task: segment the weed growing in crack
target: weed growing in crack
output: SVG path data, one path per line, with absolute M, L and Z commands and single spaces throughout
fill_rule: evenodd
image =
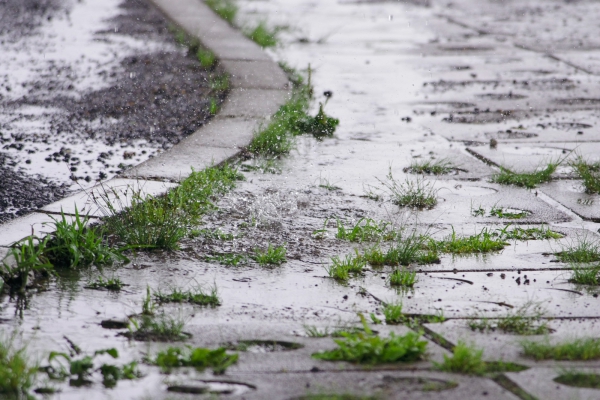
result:
M 532 189 L 536 187 L 537 185 L 551 181 L 552 175 L 563 160 L 558 160 L 560 161 L 548 163 L 544 169 L 534 172 L 529 173 L 525 172 L 515 172 L 500 166 L 501 172 L 491 177 L 491 182 L 506 185 L 512 185 Z
M 459 341 L 457 345 L 452 349 L 453 353 L 451 357 L 444 354 L 444 361 L 441 363 L 434 362 L 435 369 L 445 372 L 460 373 L 470 375 L 476 375 L 480 376 L 486 374 L 486 364 L 483 360 L 483 350 L 475 348 L 471 345 L 467 345 L 465 342 Z
M 353 225 L 346 227 L 343 222 L 336 218 L 336 223 L 337 229 L 336 238 L 352 242 L 364 242 L 385 241 L 389 241 L 393 240 L 397 237 L 398 233 L 389 228 L 390 223 L 381 221 L 381 223 L 369 218 L 362 218 Z
M 583 182 L 584 187 L 587 194 L 600 194 L 600 162 L 592 163 L 586 162 L 582 156 L 578 156 L 575 160 L 569 163 L 569 164 L 575 171 L 579 177 Z
M 323 360 L 330 361 L 345 361 L 363 364 L 373 364 L 407 362 L 413 362 L 423 359 L 426 351 L 427 342 L 421 339 L 421 335 L 411 331 L 404 335 L 396 335 L 392 332 L 387 338 L 382 338 L 374 334 L 368 326 L 364 316 L 360 315 L 364 328 L 364 332 L 351 333 L 347 332 L 342 333 L 343 339 L 334 340 L 338 346 L 336 349 L 313 354 L 312 357 Z
M 118 277 L 115 277 L 106 279 L 101 276 L 94 281 L 88 283 L 85 287 L 89 289 L 101 290 L 104 289 L 109 291 L 113 291 L 117 292 L 121 290 L 125 285 Z
M 158 353 L 154 359 L 148 361 L 152 364 L 158 366 L 164 372 L 169 372 L 178 367 L 193 367 L 198 370 L 202 371 L 210 367 L 215 375 L 224 374 L 228 367 L 238 362 L 238 353 L 228 354 L 225 348 L 220 348 L 213 350 L 205 348 L 195 348 L 187 346 L 182 348 L 178 347 L 171 347 Z
M 489 212 L 489 216 L 493 216 L 498 218 L 509 219 L 520 219 L 528 216 L 530 212 L 524 211 L 518 211 L 514 212 L 503 208 L 504 207 L 498 207 L 494 206 Z
M 325 268 L 329 276 L 334 279 L 340 281 L 347 281 L 350 277 L 362 274 L 363 270 L 366 265 L 366 261 L 360 256 L 347 255 L 343 260 L 337 256 L 331 257 L 332 265 Z
M 437 263 L 439 260 L 436 247 L 431 238 L 425 235 L 421 235 L 414 231 L 399 234 L 391 246 L 385 251 L 378 245 L 372 247 L 364 251 L 361 257 L 365 259 L 369 264 L 376 267 L 385 265 L 396 266 L 401 265 L 406 266 L 412 263 L 425 264 Z
M 571 268 L 572 272 L 569 282 L 582 285 L 593 285 L 595 286 L 600 285 L 600 264 L 590 266 L 586 266 L 579 264 L 571 264 Z
M 76 208 L 74 217 L 70 223 L 62 211 L 60 219 L 52 217 L 54 228 L 44 252 L 51 263 L 57 268 L 61 267 L 74 268 L 81 266 L 111 264 L 116 261 L 125 261 L 128 259 L 122 255 L 120 251 L 115 250 L 104 244 L 103 238 L 104 234 L 102 228 L 94 227 L 86 227 L 89 221 L 87 216 L 82 217 Z
M 408 287 L 412 288 L 417 281 L 417 272 L 411 271 L 404 269 L 396 269 L 390 274 L 389 279 L 389 284 L 392 286 Z
M 421 178 L 413 180 L 407 179 L 402 183 L 395 180 L 390 167 L 385 181 L 378 179 L 380 183 L 389 196 L 392 203 L 398 206 L 422 210 L 423 209 L 432 209 L 437 203 L 437 195 L 438 189 L 435 189 L 432 182 L 428 182 Z
M 213 68 L 216 63 L 216 58 L 215 54 L 211 51 L 207 49 L 198 49 L 196 56 L 200 63 L 202 67 L 209 70 Z
M 438 175 L 445 175 L 458 170 L 457 166 L 453 162 L 447 159 L 441 159 L 437 160 L 426 160 L 413 162 L 408 168 L 404 168 L 404 172 L 409 173 L 417 174 Z
M 29 398 L 29 390 L 34 384 L 38 367 L 30 361 L 25 347 L 17 348 L 14 343 L 14 337 L 7 337 L 0 334 L 0 397 L 19 399 L 25 399 Z
M 478 331 L 482 332 L 499 330 L 506 333 L 510 333 L 520 335 L 536 335 L 549 334 L 551 330 L 546 322 L 541 322 L 544 312 L 539 304 L 528 302 L 514 312 L 509 312 L 502 318 L 493 320 L 485 319 L 476 320 L 469 322 L 469 327 L 474 331 Z
M 234 0 L 205 0 L 205 3 L 218 15 L 223 19 L 232 25 L 233 23 L 238 11 L 238 8 Z
M 508 225 L 503 229 L 496 231 L 495 235 L 504 240 L 519 240 L 523 241 L 530 240 L 542 240 L 559 239 L 564 237 L 564 235 L 558 232 L 551 230 L 550 227 L 543 225 L 540 227 L 527 228 L 515 227 L 509 231 L 508 229 L 510 225 Z
M 524 357 L 532 358 L 537 361 L 542 360 L 560 360 L 583 361 L 600 359 L 600 339 L 594 338 L 588 338 L 576 339 L 565 341 L 552 345 L 547 337 L 544 341 L 539 342 L 529 341 L 524 341 L 520 342 Z
M 100 196 L 107 207 L 102 209 L 107 216 L 105 220 L 106 233 L 114 236 L 129 247 L 138 249 L 153 248 L 174 249 L 178 247 L 178 242 L 188 234 L 188 226 L 199 222 L 200 217 L 207 211 L 214 208 L 212 200 L 216 195 L 220 195 L 235 187 L 236 181 L 241 178 L 237 170 L 226 165 L 222 167 L 213 167 L 200 171 L 193 171 L 180 185 L 163 196 L 149 196 L 143 197 L 142 192 L 129 189 L 131 193 L 131 204 L 115 189 L 107 191 Z
M 11 247 L 7 255 L 2 261 L 0 265 L 0 275 L 7 286 L 24 291 L 29 284 L 30 275 L 35 279 L 48 275 L 53 272 L 53 266 L 46 257 L 45 252 L 49 238 L 48 236 L 41 240 L 39 240 L 33 236 L 29 236 Z
M 573 387 L 586 388 L 596 389 L 600 389 L 600 374 L 587 373 L 579 372 L 575 370 L 564 370 L 558 377 L 554 378 L 554 382 Z
M 280 28 L 270 29 L 264 21 L 260 21 L 254 28 L 245 30 L 245 35 L 256 43 L 263 48 L 274 47 L 278 44 L 278 40 L 277 36 L 279 32 Z
M 130 318 L 131 323 L 129 332 L 124 333 L 123 336 L 132 339 L 140 341 L 159 341 L 163 342 L 182 341 L 188 339 L 189 335 L 184 333 L 185 321 L 180 317 L 167 316 L 164 313 L 156 317 L 147 315 L 143 315 L 138 318 Z
M 218 296 L 217 287 L 213 286 L 210 290 L 210 292 L 205 291 L 200 285 L 196 287 L 186 291 L 176 288 L 172 288 L 167 294 L 160 291 L 154 293 L 154 299 L 160 303 L 189 303 L 202 306 L 208 306 L 215 307 L 221 305 L 221 301 Z
M 434 244 L 438 251 L 446 253 L 457 254 L 461 254 L 486 253 L 499 251 L 509 244 L 502 239 L 504 238 L 496 238 L 496 235 L 485 228 L 478 234 L 465 237 L 458 237 L 453 227 L 451 235 L 441 241 L 438 241 Z
M 230 87 L 229 76 L 228 76 L 224 74 L 222 75 L 212 75 L 209 80 L 209 85 L 210 89 L 219 92 L 227 91 Z
M 406 319 L 402 311 L 403 309 L 403 304 L 400 302 L 396 302 L 394 303 L 389 303 L 384 305 L 383 310 L 383 314 L 385 318 L 385 323 L 391 325 L 404 323 Z
M 569 244 L 563 247 L 560 252 L 556 253 L 558 260 L 562 262 L 575 263 L 587 263 L 600 261 L 600 240 L 593 238 L 588 235 L 578 236 L 577 240 L 573 241 Z
M 280 265 L 286 261 L 286 250 L 285 246 L 274 246 L 269 243 L 267 249 L 254 249 L 254 253 L 252 257 L 258 264 L 262 266 L 271 265 Z

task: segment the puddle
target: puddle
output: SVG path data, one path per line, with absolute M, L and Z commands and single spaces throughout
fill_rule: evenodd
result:
M 292 342 L 261 340 L 243 340 L 233 343 L 227 343 L 223 344 L 227 349 L 255 353 L 266 353 L 288 351 L 296 350 L 305 347 L 301 344 Z

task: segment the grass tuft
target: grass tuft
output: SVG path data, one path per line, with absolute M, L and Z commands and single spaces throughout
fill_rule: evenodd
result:
M 138 318 L 130 318 L 131 326 L 130 331 L 123 334 L 126 337 L 140 341 L 158 341 L 163 342 L 182 341 L 187 339 L 189 335 L 184 333 L 185 321 L 179 317 L 173 317 L 162 314 L 156 317 L 149 315 L 143 315 Z
M 352 242 L 370 242 L 382 240 L 387 241 L 394 240 L 398 233 L 390 229 L 389 230 L 390 223 L 386 222 L 376 222 L 375 220 L 368 218 L 362 218 L 348 228 L 338 218 L 336 221 L 337 229 L 336 238 Z
M 8 338 L 4 336 L 0 336 L 0 397 L 14 398 L 16 399 L 29 398 L 28 392 L 34 383 L 38 367 L 30 362 L 26 353 L 26 347 L 16 348 L 14 344 L 14 338 Z
M 207 49 L 199 49 L 196 54 L 196 56 L 200 63 L 203 68 L 207 69 L 211 69 L 216 63 L 216 58 L 215 54 L 211 51 Z
M 572 264 L 571 267 L 572 273 L 569 282 L 582 285 L 593 285 L 595 286 L 600 285 L 600 264 L 595 265 L 591 266 L 584 266 L 580 264 Z
M 441 252 L 455 254 L 462 254 L 485 253 L 494 252 L 502 250 L 508 243 L 501 238 L 495 238 L 496 236 L 485 227 L 480 233 L 466 237 L 458 237 L 453 227 L 452 234 L 443 240 L 435 243 L 437 250 Z
M 600 194 L 600 162 L 592 163 L 586 162 L 582 156 L 578 156 L 575 160 L 569 163 L 569 164 L 575 171 L 583 182 L 584 187 L 587 194 Z
M 523 353 L 524 356 L 535 359 L 536 361 L 543 360 L 558 360 L 583 361 L 600 359 L 600 339 L 594 338 L 590 338 L 576 339 L 555 344 L 550 344 L 549 340 L 547 337 L 543 342 L 525 341 L 521 342 Z
M 238 8 L 234 0 L 205 0 L 205 3 L 218 15 L 226 21 L 231 24 L 233 23 L 238 11 Z
M 271 265 L 280 265 L 286 261 L 286 250 L 285 246 L 278 246 L 276 247 L 270 244 L 269 243 L 267 249 L 263 250 L 259 249 L 255 249 L 252 257 L 258 264 L 262 266 Z
M 384 305 L 383 310 L 383 316 L 384 314 L 386 324 L 392 325 L 397 324 L 403 323 L 406 319 L 402 311 L 403 309 L 403 305 L 400 301 L 395 303 L 389 303 Z
M 390 197 L 392 203 L 401 207 L 405 207 L 417 209 L 432 209 L 437 203 L 437 195 L 438 189 L 434 188 L 433 183 L 427 182 L 420 178 L 413 180 L 408 179 L 403 183 L 399 183 L 393 176 L 390 168 L 385 181 L 379 180 L 380 184 L 384 187 Z
M 109 291 L 113 291 L 117 292 L 121 290 L 125 285 L 118 277 L 109 278 L 105 280 L 105 277 L 100 276 L 94 281 L 87 284 L 86 288 L 92 289 L 99 290 L 105 289 Z
M 508 231 L 509 224 L 503 230 L 497 230 L 497 235 L 504 240 L 520 240 L 524 241 L 529 240 L 542 240 L 559 239 L 564 237 L 564 235 L 558 232 L 552 230 L 547 226 L 543 225 L 540 227 L 526 228 L 516 227 Z
M 476 320 L 469 322 L 469 327 L 474 331 L 478 331 L 482 332 L 499 330 L 505 333 L 510 333 L 520 335 L 538 335 L 547 334 L 551 332 L 547 322 L 541 322 L 543 315 L 543 311 L 540 305 L 532 302 L 528 302 L 514 312 L 507 313 L 504 318 L 494 320 L 484 319 Z
M 211 262 L 216 262 L 222 265 L 231 266 L 236 267 L 247 262 L 247 257 L 241 254 L 219 254 L 215 255 L 206 257 L 206 261 Z
M 173 368 L 184 367 L 193 367 L 200 371 L 210 367 L 215 374 L 224 374 L 227 368 L 237 362 L 238 358 L 238 354 L 228 354 L 225 348 L 220 348 L 213 350 L 205 348 L 194 348 L 187 346 L 183 348 L 171 347 L 158 353 L 154 359 L 150 361 L 153 365 L 160 367 L 163 372 L 170 372 Z
M 544 169 L 534 172 L 529 173 L 523 172 L 514 172 L 501 166 L 501 172 L 491 177 L 491 182 L 506 185 L 512 185 L 532 189 L 542 183 L 548 182 L 552 179 L 552 175 L 556 170 L 556 168 L 560 165 L 561 161 L 556 162 L 550 162 Z
M 378 245 L 365 250 L 361 256 L 371 265 L 376 267 L 385 265 L 396 266 L 401 265 L 406 266 L 412 263 L 427 264 L 438 263 L 439 259 L 435 244 L 428 236 L 419 234 L 414 230 L 408 233 L 402 233 L 398 234 L 393 244 L 385 251 Z
M 458 170 L 456 166 L 450 160 L 444 159 L 434 160 L 426 160 L 413 162 L 408 168 L 404 168 L 404 172 L 416 174 L 439 175 L 445 175 Z
M 373 364 L 407 362 L 411 362 L 420 360 L 424 357 L 426 350 L 427 342 L 420 339 L 420 335 L 414 332 L 409 332 L 404 335 L 396 335 L 392 332 L 386 339 L 373 334 L 362 315 L 360 315 L 364 328 L 364 332 L 357 332 L 353 333 L 345 332 L 341 333 L 343 339 L 334 340 L 338 347 L 336 349 L 313 354 L 312 357 L 327 361 L 345 361 L 363 364 Z
M 559 253 L 556 253 L 558 260 L 562 262 L 577 263 L 587 263 L 600 261 L 600 240 L 592 238 L 587 235 L 579 236 L 576 241 L 571 241 L 571 243 L 563 247 Z
M 585 373 L 574 371 L 564 371 L 563 373 L 554 379 L 554 382 L 569 386 L 583 388 L 600 389 L 600 375 L 598 374 Z
M 261 21 L 253 28 L 245 31 L 245 35 L 256 43 L 263 48 L 274 47 L 278 44 L 278 39 L 277 37 L 279 30 L 278 28 L 270 29 L 264 21 Z
M 221 301 L 218 296 L 217 287 L 213 286 L 210 290 L 210 293 L 205 291 L 201 286 L 198 286 L 193 289 L 185 291 L 177 288 L 172 288 L 170 292 L 166 293 L 159 291 L 154 294 L 154 299 L 159 303 L 189 303 L 202 306 L 208 306 L 215 307 L 221 305 Z
M 483 350 L 467 345 L 465 342 L 459 341 L 457 345 L 452 349 L 453 353 L 451 357 L 444 354 L 444 361 L 441 363 L 434 362 L 435 369 L 445 372 L 460 373 L 470 375 L 475 375 L 480 376 L 486 374 L 486 364 L 483 360 Z
M 46 257 L 45 252 L 49 237 L 39 240 L 33 236 L 29 236 L 11 247 L 7 255 L 2 261 L 0 265 L 0 276 L 6 285 L 13 289 L 19 289 L 24 291 L 30 283 L 29 278 L 32 274 L 34 279 L 49 275 L 53 270 L 53 266 Z
M 412 288 L 417 281 L 417 272 L 411 271 L 404 269 L 396 269 L 390 274 L 389 279 L 389 283 L 393 286 L 410 287 Z
M 331 257 L 332 265 L 325 268 L 329 276 L 334 279 L 340 281 L 347 281 L 350 277 L 362 274 L 363 270 L 366 265 L 366 260 L 360 256 L 347 255 L 343 260 L 337 256 Z

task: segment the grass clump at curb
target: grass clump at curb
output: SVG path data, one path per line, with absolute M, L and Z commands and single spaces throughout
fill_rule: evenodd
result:
M 458 373 L 462 374 L 480 376 L 488 374 L 495 374 L 505 372 L 518 372 L 527 369 L 527 367 L 512 363 L 499 361 L 493 362 L 487 362 L 483 361 L 483 350 L 475 348 L 473 345 L 469 345 L 464 342 L 459 341 L 452 351 L 453 353 L 451 357 L 444 354 L 444 361 L 441 363 L 434 362 L 435 369 L 444 372 Z
M 472 320 L 468 325 L 474 331 L 486 332 L 499 330 L 505 333 L 510 333 L 520 335 L 538 335 L 547 334 L 551 332 L 547 322 L 541 322 L 543 316 L 543 312 L 539 304 L 535 304 L 530 302 L 521 307 L 512 313 L 507 313 L 503 318 L 492 320 L 486 319 Z M 528 314 L 534 314 L 530 317 Z
M 254 28 L 245 30 L 244 34 L 256 43 L 263 48 L 274 47 L 278 44 L 278 40 L 277 36 L 279 32 L 280 28 L 269 29 L 264 21 L 260 21 Z
M 118 292 L 126 285 L 117 277 L 110 278 L 106 279 L 101 276 L 94 281 L 88 283 L 85 287 L 89 289 L 100 290 L 105 289 L 105 290 Z
M 554 378 L 554 382 L 569 386 L 583 388 L 600 389 L 600 375 L 598 374 L 577 372 L 578 371 L 564 371 L 558 377 Z
M 525 172 L 515 172 L 500 166 L 501 172 L 491 177 L 491 182 L 506 185 L 511 185 L 533 189 L 539 184 L 548 182 L 552 179 L 552 175 L 560 164 L 561 160 L 557 162 L 550 162 L 544 169 L 534 172 L 529 173 Z
M 582 156 L 578 156 L 575 160 L 569 163 L 569 164 L 575 171 L 579 177 L 583 182 L 584 187 L 587 194 L 600 194 L 600 162 L 592 163 L 587 163 Z
M 572 264 L 571 267 L 572 273 L 569 282 L 582 285 L 593 285 L 595 286 L 600 285 L 600 264 L 589 266 L 584 266 L 580 264 Z
M 409 287 L 413 287 L 417 281 L 417 272 L 411 271 L 404 269 L 396 269 L 390 274 L 389 279 L 389 284 L 393 286 Z
M 206 69 L 211 69 L 215 65 L 217 60 L 215 54 L 211 51 L 207 49 L 198 49 L 196 56 L 202 67 Z
M 164 372 L 171 372 L 173 368 L 184 367 L 193 367 L 200 371 L 210 368 L 216 374 L 224 374 L 228 367 L 238 362 L 238 354 L 228 354 L 225 348 L 220 348 L 213 350 L 205 348 L 194 348 L 187 346 L 183 348 L 177 347 L 171 347 L 158 353 L 154 359 L 150 360 L 150 363 L 159 367 Z
M 438 189 L 435 189 L 432 182 L 427 182 L 420 178 L 414 180 L 406 179 L 404 183 L 399 183 L 393 176 L 390 168 L 386 177 L 387 181 L 378 180 L 388 194 L 392 203 L 400 207 L 404 207 L 422 210 L 423 209 L 432 209 L 437 203 L 437 195 Z
M 485 228 L 479 233 L 475 235 L 460 237 L 457 236 L 453 227 L 452 234 L 446 238 L 435 243 L 437 250 L 441 252 L 455 254 L 462 254 L 485 253 L 494 252 L 502 250 L 508 243 L 503 240 L 503 238 L 496 238 L 496 235 Z
M 411 165 L 403 170 L 404 172 L 416 174 L 439 175 L 445 175 L 458 170 L 458 168 L 450 160 L 444 159 L 434 160 L 436 161 L 429 160 L 417 161 L 412 163 Z
M 253 254 L 252 259 L 262 266 L 271 265 L 280 265 L 286 261 L 286 250 L 285 246 L 274 246 L 269 243 L 267 248 L 263 250 L 259 249 L 255 249 Z
M 192 289 L 186 291 L 177 288 L 173 288 L 167 293 L 159 291 L 154 293 L 154 299 L 159 303 L 189 303 L 202 306 L 208 306 L 215 307 L 221 305 L 221 301 L 218 296 L 217 287 L 213 286 L 210 290 L 210 292 L 206 292 L 200 285 Z
M 233 23 L 238 11 L 238 8 L 234 0 L 205 0 L 205 3 L 218 15 L 223 19 L 232 25 Z
M 537 361 L 542 360 L 558 360 L 583 361 L 600 359 L 600 339 L 594 338 L 589 338 L 575 339 L 555 344 L 550 344 L 548 337 L 543 341 L 539 342 L 529 341 L 523 341 L 520 343 L 525 357 L 533 358 Z
M 600 261 L 600 240 L 588 237 L 588 235 L 577 237 L 577 240 L 570 243 L 570 244 L 563 247 L 560 252 L 556 253 L 558 260 L 562 262 L 575 263 L 587 263 Z
M 7 255 L 2 261 L 0 265 L 0 275 L 6 285 L 13 289 L 25 290 L 30 285 L 29 278 L 32 274 L 34 280 L 48 275 L 53 272 L 53 266 L 49 261 L 45 255 L 45 250 L 49 237 L 39 240 L 33 236 L 29 236 L 11 247 Z
M 343 222 L 338 219 L 336 221 L 337 230 L 336 235 L 337 239 L 361 243 L 359 242 L 387 241 L 394 240 L 398 233 L 390 229 L 389 230 L 390 223 L 381 221 L 381 223 L 369 218 L 362 218 L 353 225 L 346 227 Z
M 142 197 L 141 191 L 131 191 L 132 198 L 130 206 L 115 189 L 110 194 L 106 191 L 102 197 L 107 206 L 104 210 L 107 217 L 105 221 L 106 233 L 113 236 L 119 241 L 132 248 L 142 249 L 147 248 L 177 249 L 179 240 L 188 235 L 190 225 L 197 223 L 203 214 L 214 207 L 212 200 L 215 196 L 225 193 L 235 187 L 236 181 L 240 179 L 240 174 L 232 167 L 226 165 L 222 167 L 211 167 L 201 171 L 193 171 L 180 185 L 163 196 L 150 196 Z M 118 211 L 124 209 L 123 213 Z
M 37 365 L 32 364 L 27 355 L 25 347 L 17 348 L 14 344 L 14 338 L 0 335 L 0 397 L 9 396 L 16 398 L 28 398 L 29 389 L 33 386 L 38 369 Z
M 154 341 L 165 342 L 182 341 L 189 338 L 189 334 L 184 333 L 185 321 L 180 317 L 173 317 L 162 314 L 158 316 L 146 315 L 143 314 L 139 317 L 134 317 L 130 318 L 130 330 L 122 335 L 130 339 L 141 341 Z
M 420 360 L 424 358 L 427 346 L 427 342 L 420 339 L 421 335 L 411 331 L 404 335 L 396 335 L 392 332 L 387 338 L 382 338 L 374 334 L 368 326 L 364 317 L 360 315 L 364 328 L 364 332 L 356 332 L 352 333 L 346 332 L 341 333 L 343 338 L 334 340 L 338 347 L 336 349 L 313 354 L 311 357 L 327 361 L 344 361 L 362 364 L 375 364 L 405 362 L 412 362 Z
M 339 281 L 347 281 L 350 277 L 362 274 L 363 270 L 366 265 L 366 261 L 360 256 L 347 255 L 344 259 L 337 256 L 331 257 L 332 265 L 325 267 L 327 274 L 332 278 Z

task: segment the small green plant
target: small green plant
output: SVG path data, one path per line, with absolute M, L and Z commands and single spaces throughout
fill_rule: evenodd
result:
M 229 77 L 227 75 L 223 74 L 224 75 L 212 75 L 209 80 L 209 86 L 211 90 L 219 92 L 220 91 L 227 91 L 230 87 Z
M 584 266 L 580 264 L 571 264 L 571 268 L 572 272 L 569 282 L 582 285 L 593 285 L 595 286 L 600 285 L 600 264 L 593 265 L 589 266 Z
M 319 102 L 319 110 L 316 116 L 314 117 L 307 115 L 302 119 L 298 121 L 297 128 L 302 134 L 310 134 L 318 140 L 321 140 L 326 137 L 332 137 L 340 121 L 338 119 L 328 116 L 324 111 L 325 104 Z
M 155 341 L 168 342 L 185 340 L 190 336 L 183 332 L 185 325 L 185 321 L 180 317 L 176 317 L 168 316 L 163 313 L 157 316 L 145 315 L 130 318 L 130 330 L 122 335 L 128 338 L 140 341 Z
M 28 359 L 26 347 L 17 348 L 14 344 L 14 337 L 7 337 L 0 334 L 0 397 L 14 398 L 16 399 L 25 398 L 29 398 L 29 389 L 33 386 L 38 368 Z
M 382 240 L 387 241 L 393 240 L 397 237 L 397 233 L 389 228 L 390 224 L 387 222 L 376 222 L 375 220 L 368 218 L 362 218 L 353 225 L 346 227 L 343 222 L 336 218 L 337 231 L 336 238 L 352 242 L 369 242 Z
M 491 182 L 506 185 L 512 185 L 532 189 L 542 183 L 548 182 L 552 179 L 552 175 L 556 170 L 562 161 L 548 163 L 546 167 L 538 171 L 529 173 L 525 172 L 515 172 L 500 166 L 501 172 L 491 177 Z
M 233 23 L 238 11 L 238 8 L 234 0 L 205 0 L 205 3 L 218 15 L 226 21 L 233 25 Z
M 262 266 L 271 265 L 280 265 L 286 261 L 286 250 L 285 246 L 274 246 L 269 243 L 267 249 L 263 250 L 259 249 L 255 249 L 252 257 L 258 264 Z
M 477 349 L 471 345 L 467 345 L 465 342 L 459 341 L 457 345 L 452 349 L 453 353 L 451 357 L 444 354 L 444 361 L 440 363 L 433 362 L 436 369 L 446 372 L 459 373 L 471 375 L 483 375 L 487 372 L 486 364 L 483 360 L 483 350 Z
M 575 263 L 587 263 L 600 261 L 600 240 L 592 238 L 588 235 L 578 236 L 578 238 L 562 248 L 560 252 L 556 253 L 558 260 L 562 262 Z
M 590 163 L 586 161 L 582 156 L 578 156 L 575 160 L 569 163 L 569 164 L 575 171 L 583 182 L 585 188 L 585 192 L 589 194 L 600 194 L 600 162 Z
M 401 265 L 406 266 L 412 263 L 425 264 L 437 263 L 439 260 L 435 243 L 428 236 L 419 234 L 414 230 L 410 232 L 404 232 L 397 234 L 396 238 L 392 245 L 385 251 L 378 245 L 372 247 L 365 250 L 361 256 L 371 265 L 375 267 L 385 265 L 396 266 Z
M 427 342 L 419 339 L 421 336 L 417 333 L 411 331 L 404 335 L 396 335 L 392 332 L 387 338 L 382 338 L 374 334 L 368 326 L 364 316 L 360 315 L 361 320 L 365 331 L 352 333 L 346 332 L 341 333 L 343 339 L 336 339 L 335 341 L 338 346 L 336 349 L 313 354 L 312 357 L 323 360 L 330 361 L 345 361 L 363 364 L 373 364 L 407 362 L 411 362 L 420 360 L 424 357 L 426 350 Z
M 103 232 L 101 228 L 93 227 L 86 227 L 89 221 L 88 216 L 81 216 L 76 208 L 75 211 L 75 217 L 69 222 L 62 210 L 60 219 L 52 217 L 54 226 L 54 232 L 50 234 L 50 238 L 44 252 L 52 264 L 56 267 L 60 267 L 75 268 L 79 266 L 88 266 L 92 264 L 102 265 L 103 264 L 111 264 L 115 261 L 125 261 L 126 259 L 121 253 L 112 249 L 103 243 Z
M 413 271 L 410 271 L 406 269 L 396 269 L 390 274 L 389 279 L 389 284 L 393 286 L 409 287 L 413 287 L 417 280 L 417 273 Z
M 245 31 L 245 35 L 256 43 L 263 48 L 272 47 L 276 46 L 278 43 L 277 35 L 279 31 L 279 28 L 271 29 L 267 27 L 267 24 L 263 21 L 261 21 L 253 28 Z
M 563 373 L 554 379 L 554 382 L 569 386 L 583 388 L 600 389 L 600 375 L 596 374 L 579 372 L 577 371 L 567 371 L 569 370 L 561 372 Z
M 362 274 L 363 270 L 366 265 L 366 260 L 360 256 L 347 255 L 343 260 L 337 256 L 331 257 L 332 265 L 325 268 L 329 276 L 334 279 L 340 281 L 347 281 L 352 276 Z
M 517 212 L 507 210 L 502 207 L 493 206 L 488 215 L 500 218 L 509 219 L 520 219 L 528 216 L 530 212 L 524 211 L 515 211 Z
M 240 254 L 220 254 L 206 257 L 206 261 L 211 262 L 216 262 L 223 265 L 236 267 L 247 262 L 247 256 Z
M 8 287 L 24 291 L 30 283 L 29 280 L 30 274 L 35 279 L 49 275 L 53 270 L 53 266 L 45 255 L 45 251 L 49 238 L 48 236 L 41 240 L 33 236 L 29 236 L 11 247 L 7 255 L 2 261 L 0 265 L 0 276 Z
M 91 289 L 100 290 L 105 289 L 109 291 L 119 291 L 126 285 L 117 277 L 115 277 L 106 279 L 100 275 L 95 281 L 89 282 L 85 287 Z
M 503 240 L 503 238 L 495 239 L 496 236 L 485 227 L 480 233 L 466 237 L 458 237 L 453 227 L 452 229 L 452 234 L 443 240 L 436 242 L 435 245 L 438 251 L 446 253 L 459 254 L 488 253 L 502 250 L 508 243 Z
M 218 101 L 214 98 L 210 98 L 209 101 L 209 111 L 210 115 L 216 115 L 217 111 L 218 113 L 219 106 Z
M 378 179 L 380 183 L 388 194 L 392 203 L 401 207 L 420 209 L 432 209 L 437 203 L 437 195 L 438 189 L 435 188 L 432 182 L 428 182 L 420 178 L 412 180 L 407 178 L 402 184 L 394 179 L 390 166 L 389 172 L 386 177 L 386 181 Z
M 560 360 L 583 361 L 600 359 L 600 339 L 592 338 L 583 338 L 570 340 L 555 344 L 550 344 L 548 337 L 543 341 L 538 342 L 532 341 L 522 341 L 521 344 L 524 356 L 538 360 Z
M 439 175 L 445 175 L 458 170 L 454 163 L 449 160 L 445 159 L 440 159 L 438 160 L 426 160 L 414 162 L 408 167 L 404 168 L 404 172 L 416 174 Z
M 497 230 L 494 234 L 504 240 L 520 240 L 524 241 L 529 240 L 542 240 L 559 239 L 564 237 L 564 235 L 558 232 L 552 230 L 547 226 L 543 225 L 540 227 L 527 228 L 515 227 L 509 231 L 508 229 L 510 225 L 508 225 L 503 229 Z
M 225 348 L 220 348 L 213 350 L 205 348 L 194 348 L 187 346 L 182 348 L 178 347 L 171 347 L 158 353 L 151 363 L 158 366 L 165 372 L 170 372 L 173 368 L 184 367 L 193 367 L 202 372 L 205 368 L 211 368 L 215 374 L 221 374 L 225 373 L 226 369 L 237 362 L 238 358 L 238 354 L 228 354 Z
M 216 58 L 215 54 L 211 51 L 207 49 L 199 49 L 196 54 L 197 58 L 199 61 L 202 67 L 206 69 L 211 69 L 216 63 Z
M 383 314 L 385 318 L 385 322 L 390 325 L 403 323 L 406 319 L 402 311 L 403 310 L 403 306 L 401 302 L 394 303 L 388 303 L 384 305 L 383 310 Z
M 158 303 L 189 303 L 197 305 L 215 307 L 221 305 L 221 301 L 218 295 L 217 288 L 216 285 L 210 288 L 210 293 L 206 292 L 200 285 L 190 290 L 185 291 L 177 288 L 172 288 L 167 294 L 160 291 L 154 293 L 154 297 Z
M 499 330 L 506 333 L 510 333 L 520 335 L 538 335 L 547 334 L 551 332 L 547 322 L 542 322 L 544 311 L 539 303 L 528 302 L 513 312 L 507 312 L 503 318 L 493 320 L 485 319 L 474 320 L 469 322 L 469 326 L 472 330 L 482 332 Z
M 149 286 L 147 286 L 146 291 L 146 295 L 143 299 L 142 304 L 142 311 L 141 315 L 146 316 L 150 316 L 154 315 L 154 310 L 155 312 L 156 305 L 153 301 L 151 293 L 151 290 Z

